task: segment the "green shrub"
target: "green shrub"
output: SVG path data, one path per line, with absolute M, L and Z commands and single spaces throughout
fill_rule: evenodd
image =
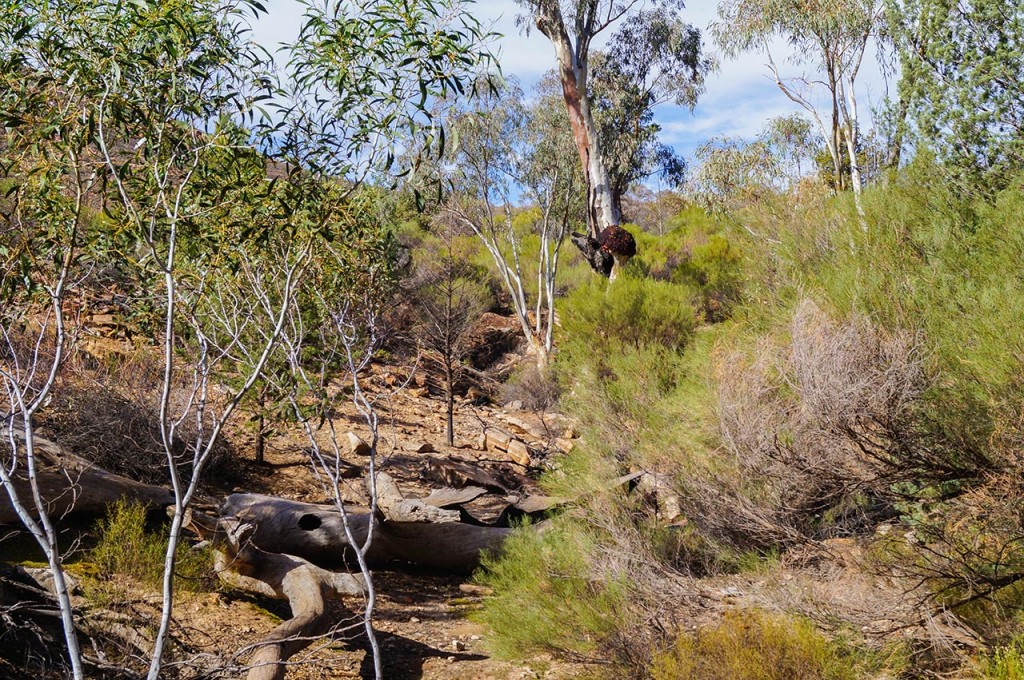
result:
M 610 606 L 597 618 L 591 608 L 565 600 L 585 595 L 562 584 L 600 582 L 602 561 L 624 534 L 660 567 L 694 575 L 765 568 L 798 536 L 872 535 L 879 521 L 905 523 L 891 535 L 915 534 L 899 553 L 886 547 L 883 563 L 932 589 L 983 637 L 1005 640 L 1021 588 L 999 585 L 1019 572 L 1019 551 L 1011 544 L 1020 533 L 1021 447 L 1024 434 L 1024 338 L 1018 330 L 1024 309 L 1024 195 L 1019 184 L 990 200 L 958 194 L 934 168 L 919 164 L 864 192 L 868 229 L 863 229 L 849 197 L 811 196 L 771 210 L 733 215 L 742 224 L 733 229 L 696 221 L 660 237 L 637 233 L 639 251 L 623 278 L 609 285 L 593 278 L 562 300 L 560 349 L 553 366 L 564 389 L 560 406 L 582 421 L 583 443 L 546 482 L 549 492 L 576 498 L 595 496 L 610 477 L 632 469 L 654 470 L 668 478 L 688 522 L 677 532 L 654 528 L 648 507 L 630 497 L 609 497 L 616 519 L 600 525 L 601 509 L 589 500 L 559 519 L 558 546 L 511 550 L 494 569 L 504 577 L 493 582 L 508 618 L 517 596 L 533 602 L 532 617 L 549 607 L 543 628 L 531 624 L 533 644 L 597 655 L 635 629 L 634 602 L 650 595 L 652 580 L 629 588 L 625 609 Z M 802 623 L 755 613 L 731 615 L 720 625 L 686 637 L 652 666 L 661 678 L 862 678 L 876 660 L 846 652 Z M 987 677 L 1017 677 L 1022 646 L 985 659 Z M 732 296 L 726 322 L 711 324 L 705 291 L 725 289 Z M 496 640 L 511 651 L 528 644 L 515 625 L 495 614 Z M 994 585 L 991 600 L 956 606 Z M 570 631 L 578 629 L 590 645 L 575 647 Z M 570 571 L 558 550 L 576 555 Z
M 810 622 L 802 619 L 772 615 L 754 610 L 728 611 L 720 622 L 693 635 L 684 633 L 679 636 L 674 647 L 657 656 L 650 671 L 654 680 L 793 680 L 842 680 L 863 677 L 858 670 L 858 663 L 850 654 L 818 633 Z
M 740 301 L 745 277 L 743 257 L 737 241 L 723 232 L 723 226 L 698 207 L 689 207 L 672 219 L 673 229 L 660 237 L 643 231 L 633 225 L 626 225 L 637 240 L 638 253 L 631 263 L 631 268 L 641 276 L 681 284 L 693 291 L 693 299 L 705 321 L 718 322 L 728 318 L 734 305 Z
M 89 553 L 87 559 L 93 563 L 95 572 L 100 581 L 109 582 L 121 579 L 129 579 L 146 588 L 157 589 L 161 588 L 167 542 L 166 532 L 151 532 L 146 529 L 146 508 L 138 503 L 119 501 L 109 508 L 108 515 L 99 523 L 99 532 L 96 545 Z M 186 545 L 179 545 L 175 574 L 176 589 L 188 591 L 201 591 L 209 588 L 212 582 L 212 557 L 209 551 L 191 549 Z
M 657 344 L 672 351 L 681 351 L 692 336 L 697 325 L 697 319 L 692 302 L 692 292 L 688 287 L 661 281 L 626 276 L 612 282 L 594 277 L 589 283 L 574 290 L 564 301 L 560 309 L 565 343 L 579 350 L 604 355 Z
M 989 654 L 978 659 L 974 676 L 980 680 L 1019 680 L 1024 677 L 1024 639 L 1018 639 L 1005 646 L 998 647 Z
M 515 533 L 504 545 L 502 559 L 487 561 L 478 579 L 496 591 L 476 617 L 494 632 L 488 639 L 493 653 L 503 659 L 518 659 L 535 652 L 550 652 L 575 658 L 597 658 L 601 642 L 626 623 L 628 602 L 626 583 L 597 579 L 590 564 L 597 538 L 579 525 L 559 519 L 542 531 L 522 530 Z

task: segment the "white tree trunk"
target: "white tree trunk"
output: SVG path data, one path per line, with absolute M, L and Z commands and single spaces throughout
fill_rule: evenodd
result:
M 840 83 L 840 96 L 845 95 L 841 109 L 844 117 L 845 127 L 846 146 L 851 170 L 851 179 L 855 205 L 862 230 L 867 231 L 866 213 L 863 206 L 862 191 L 862 178 L 856 151 L 859 132 L 857 102 L 854 86 L 855 73 L 851 73 L 846 83 Z
M 604 228 L 621 223 L 620 211 L 612 192 L 610 178 L 604 160 L 587 92 L 588 66 L 585 54 L 578 60 L 559 13 L 549 16 L 547 25 L 541 28 L 554 47 L 558 63 L 563 95 L 587 184 L 588 219 L 592 236 L 597 237 Z

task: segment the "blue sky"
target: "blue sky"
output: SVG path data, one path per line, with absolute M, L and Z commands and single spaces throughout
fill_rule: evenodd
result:
M 769 118 L 801 110 L 782 94 L 769 77 L 764 55 L 751 53 L 732 60 L 721 60 L 718 71 L 710 75 L 705 92 L 693 111 L 667 104 L 656 110 L 656 119 L 663 127 L 662 140 L 690 159 L 695 148 L 713 137 L 725 135 L 752 138 Z M 503 36 L 496 45 L 503 71 L 519 78 L 528 90 L 554 65 L 554 52 L 549 42 L 535 30 L 525 37 L 515 26 L 515 17 L 523 11 L 513 0 L 478 0 L 469 10 Z M 253 25 L 254 38 L 269 49 L 297 34 L 303 7 L 294 0 L 269 0 L 266 4 L 268 12 Z M 864 130 L 868 128 L 872 108 L 879 105 L 885 94 L 885 84 L 873 54 L 865 59 L 859 79 L 858 96 Z M 716 17 L 717 2 L 713 0 L 693 0 L 683 12 L 684 20 L 700 28 L 706 37 L 706 49 L 713 53 L 708 26 Z M 805 69 L 785 62 L 793 52 L 784 43 L 777 41 L 773 46 L 773 55 L 784 74 L 798 75 Z M 814 100 L 816 105 L 825 103 L 820 95 Z

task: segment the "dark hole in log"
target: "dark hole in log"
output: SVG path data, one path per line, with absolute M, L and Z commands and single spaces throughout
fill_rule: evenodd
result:
M 301 516 L 298 521 L 299 528 L 306 531 L 311 531 L 319 528 L 322 524 L 322 520 L 315 514 L 308 513 Z

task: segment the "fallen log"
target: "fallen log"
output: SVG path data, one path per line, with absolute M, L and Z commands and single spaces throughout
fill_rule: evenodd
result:
M 248 664 L 247 680 L 281 680 L 285 677 L 286 661 L 330 629 L 330 620 L 327 615 L 326 602 L 331 596 L 358 595 L 365 591 L 365 583 L 353 574 L 329 572 L 295 556 L 263 552 L 249 541 L 255 527 L 232 520 L 222 520 L 218 523 L 215 545 L 215 569 L 221 579 L 239 589 L 277 599 L 287 600 L 293 616 L 279 625 L 261 642 L 257 644 Z
M 129 499 L 151 508 L 162 508 L 174 503 L 173 493 L 167 488 L 140 483 L 97 467 L 48 440 L 37 436 L 33 441 L 37 468 L 36 480 L 49 515 L 55 520 L 74 514 L 98 516 L 104 514 L 108 506 L 122 499 Z M 27 472 L 22 464 L 12 478 L 14 490 L 21 501 L 33 513 L 37 512 Z M 15 512 L 7 489 L 0 489 L 0 524 L 21 525 L 20 520 Z M 12 433 L 6 429 L 0 432 L 0 450 L 8 454 Z M 13 436 L 18 456 L 24 456 L 24 434 L 16 429 Z
M 256 494 L 233 494 L 227 498 L 220 510 L 221 519 L 231 517 L 254 527 L 251 539 L 255 546 L 266 552 L 294 555 L 326 569 L 355 565 L 355 555 L 347 539 L 342 515 L 335 507 L 316 505 Z M 432 523 L 387 521 L 364 512 L 348 512 L 348 523 L 355 540 L 361 544 L 372 526 L 373 540 L 366 556 L 371 567 L 403 562 L 433 569 L 467 572 L 479 566 L 482 553 L 497 553 L 512 530 L 508 528 L 477 526 L 456 522 Z
M 379 471 L 376 475 L 376 486 L 378 501 L 378 506 L 384 515 L 386 520 L 393 522 L 427 523 L 458 522 L 460 518 L 459 510 L 446 510 L 428 503 L 421 499 L 405 498 L 390 475 Z M 368 492 L 372 483 L 367 476 Z

